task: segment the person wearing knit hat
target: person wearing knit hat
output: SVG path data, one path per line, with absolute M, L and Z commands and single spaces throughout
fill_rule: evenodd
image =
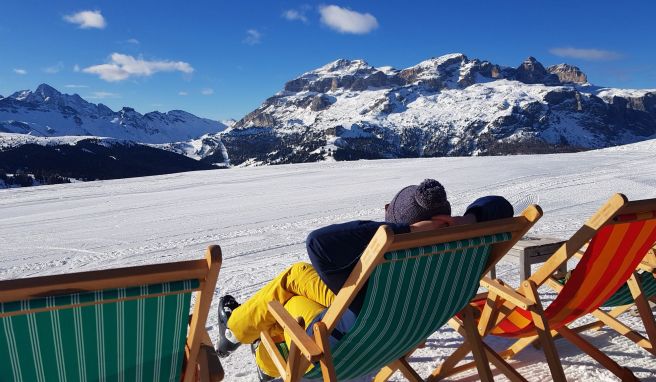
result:
M 269 381 L 278 375 L 278 370 L 266 351 L 257 346 L 261 331 L 267 331 L 276 341 L 283 341 L 282 332 L 267 307 L 268 302 L 276 300 L 295 317 L 303 317 L 307 330 L 311 332 L 313 323 L 321 319 L 355 266 L 360 256 L 379 227 L 386 224 L 396 234 L 435 229 L 446 226 L 465 224 L 513 216 L 513 208 L 503 197 L 495 196 L 480 198 L 470 205 L 463 216 L 451 216 L 451 207 L 445 188 L 436 179 L 426 179 L 419 184 L 407 186 L 399 191 L 385 208 L 385 222 L 367 221 L 355 221 L 327 226 L 311 232 L 307 237 L 306 246 L 311 264 L 301 262 L 293 265 L 281 273 L 241 305 L 231 295 L 222 296 L 219 301 L 219 339 L 216 352 L 222 357 L 227 356 L 243 343 L 250 343 L 256 361 L 259 381 Z M 331 348 L 352 327 L 360 311 L 366 292 L 365 287 L 355 298 L 329 337 Z
M 438 215 L 451 215 L 451 206 L 447 198 L 446 192 L 441 183 L 434 179 L 426 179 L 418 185 L 411 185 L 404 188 L 397 193 L 392 200 L 386 207 L 385 218 L 386 222 L 405 224 L 411 224 L 425 220 L 431 220 L 432 217 Z

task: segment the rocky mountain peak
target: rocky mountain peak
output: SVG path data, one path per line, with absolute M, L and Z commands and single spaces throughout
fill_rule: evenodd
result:
M 539 83 L 547 85 L 556 85 L 560 82 L 557 76 L 548 72 L 542 64 L 538 60 L 531 56 L 529 56 L 516 68 L 515 75 L 516 80 L 529 84 L 537 84 Z
M 360 71 L 368 71 L 374 68 L 365 61 L 360 59 L 353 60 L 343 59 L 338 59 L 314 71 L 310 72 L 311 73 L 322 75 L 343 76 L 343 75 L 356 74 Z
M 48 84 L 42 83 L 36 89 L 34 93 L 41 96 L 44 99 L 51 97 L 60 97 L 62 94 L 54 88 Z
M 587 83 L 587 76 L 578 67 L 564 63 L 551 66 L 546 69 L 549 73 L 557 75 L 561 83 L 570 83 L 583 84 Z
M 15 92 L 8 96 L 8 98 L 10 98 L 22 101 L 26 99 L 31 93 L 32 95 L 32 91 L 28 89 L 24 90 L 20 90 Z

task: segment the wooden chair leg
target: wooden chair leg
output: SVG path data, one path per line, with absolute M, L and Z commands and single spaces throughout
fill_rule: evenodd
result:
M 656 323 L 650 307 L 649 302 L 646 297 L 638 274 L 635 271 L 628 281 L 628 284 L 638 310 L 638 312 L 643 322 L 652 349 L 651 350 L 652 354 L 656 354 L 656 350 L 654 350 L 654 344 L 656 344 Z
M 422 382 L 423 378 L 411 367 L 405 358 L 401 358 L 395 362 L 402 374 L 411 382 Z
M 493 363 L 497 369 L 499 369 L 510 381 L 515 382 L 526 382 L 526 379 L 516 370 L 511 366 L 497 353 L 487 345 L 483 343 L 487 356 L 491 363 Z
M 481 381 L 493 381 L 493 377 L 486 354 L 481 337 L 473 317 L 474 313 L 470 305 L 463 309 L 463 324 L 467 340 L 470 343 L 474 360 L 476 364 Z
M 469 368 L 465 369 L 456 368 L 456 366 L 471 350 L 470 344 L 466 341 L 457 349 L 439 366 L 434 370 L 428 378 L 427 381 L 436 381 L 458 373 L 467 369 L 475 367 L 475 365 L 472 361 Z
M 287 367 L 285 371 L 286 377 L 284 382 L 296 382 L 300 381 L 306 370 L 309 365 L 309 363 L 303 356 L 300 349 L 294 341 L 291 341 L 290 346 L 287 363 Z M 303 328 L 305 327 L 303 318 L 298 316 L 297 320 L 298 324 Z
M 322 355 L 320 360 L 320 364 L 324 382 L 337 382 L 336 372 L 335 371 L 330 348 L 329 338 L 326 325 L 320 321 L 315 323 L 313 327 L 315 340 L 322 351 Z
M 544 318 L 544 314 L 537 290 L 536 284 L 531 280 L 527 280 L 521 283 L 526 297 L 534 303 L 529 310 L 535 326 L 546 358 L 550 369 L 553 380 L 559 382 L 566 382 L 565 375 L 555 345 L 547 320 Z
M 572 330 L 566 327 L 563 327 L 557 330 L 562 336 L 592 357 L 594 359 L 600 363 L 623 381 L 638 381 L 638 380 L 629 369 L 621 366 L 609 357 L 580 336 Z
M 397 362 L 398 361 L 395 361 L 390 364 L 382 368 L 376 375 L 373 381 L 376 382 L 385 382 L 398 370 L 400 366 Z
M 656 349 L 654 349 L 653 342 L 651 342 L 646 338 L 609 314 L 599 310 L 597 310 L 591 313 L 596 318 L 601 321 L 604 325 L 609 327 L 631 340 L 639 346 L 651 353 L 656 355 Z M 572 330 L 579 332 L 578 328 Z M 653 321 L 653 317 L 651 317 L 652 323 Z

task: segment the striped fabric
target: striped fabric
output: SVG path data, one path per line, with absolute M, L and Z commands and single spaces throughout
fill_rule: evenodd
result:
M 0 314 L 13 314 L 0 319 L 0 381 L 28 382 L 127 381 L 179 381 L 182 364 L 191 296 L 191 291 L 199 287 L 198 279 L 183 281 L 71 294 L 0 304 Z M 49 307 L 56 309 L 34 313 L 24 313 L 29 310 Z M 117 302 L 112 300 L 131 297 L 135 299 Z M 70 307 L 85 303 L 97 303 L 92 305 Z
M 625 305 L 633 303 L 634 299 L 630 291 L 628 284 L 625 283 L 614 295 L 602 304 L 603 307 L 613 307 Z M 639 277 L 645 296 L 649 298 L 656 295 L 656 277 L 652 274 L 648 272 L 642 272 Z
M 386 262 L 376 267 L 369 279 L 365 300 L 361 311 L 353 327 L 332 350 L 336 373 L 339 380 L 352 378 L 366 374 L 378 369 L 401 357 L 444 324 L 467 304 L 476 292 L 490 253 L 491 244 L 510 240 L 511 234 L 505 233 L 477 238 L 385 253 Z M 304 377 L 314 379 L 321 377 L 320 367 L 314 367 Z
M 548 320 L 551 329 L 557 329 L 566 325 L 578 318 L 597 309 L 623 286 L 646 254 L 656 241 L 656 220 L 652 219 L 604 226 L 597 232 L 570 278 L 556 298 L 545 310 L 545 316 Z M 495 335 L 516 338 L 535 335 L 535 328 L 529 312 L 516 308 L 510 315 L 490 332 Z

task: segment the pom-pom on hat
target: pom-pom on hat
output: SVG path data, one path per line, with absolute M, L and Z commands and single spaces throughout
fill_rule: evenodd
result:
M 425 220 L 430 220 L 432 216 L 444 214 L 451 215 L 451 207 L 444 188 L 437 180 L 431 179 L 427 179 L 418 185 L 407 186 L 397 193 L 390 203 L 386 210 L 386 221 L 391 223 L 404 224 L 411 224 Z

